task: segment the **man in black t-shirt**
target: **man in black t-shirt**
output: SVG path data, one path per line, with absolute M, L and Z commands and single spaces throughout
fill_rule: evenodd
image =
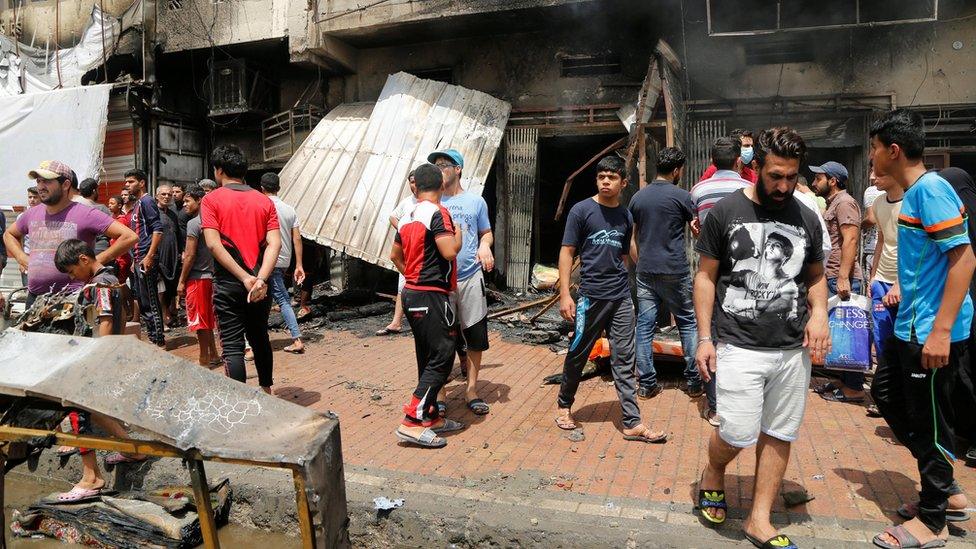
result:
M 625 439 L 653 443 L 666 443 L 666 433 L 652 431 L 641 423 L 640 411 L 636 401 L 635 356 L 635 316 L 625 260 L 629 256 L 633 225 L 633 218 L 627 208 L 620 203 L 620 194 L 627 184 L 625 163 L 617 156 L 607 156 L 597 164 L 597 194 L 574 205 L 568 215 L 559 258 L 560 313 L 566 320 L 575 321 L 575 332 L 564 363 L 564 373 L 557 402 L 559 413 L 555 421 L 560 429 L 569 430 L 578 428 L 571 414 L 583 368 L 594 345 L 605 329 L 608 333 L 611 350 L 612 371 L 622 411 L 623 434 Z M 573 301 L 570 289 L 572 265 L 578 251 L 580 259 L 580 283 L 578 303 Z
M 698 502 L 703 518 L 715 524 L 724 522 L 727 508 L 724 491 L 724 470 L 741 449 L 758 443 L 756 475 L 752 510 L 743 525 L 744 534 L 757 546 L 794 547 L 787 536 L 778 534 L 769 519 L 788 461 L 791 442 L 795 440 L 803 417 L 811 371 L 811 355 L 822 357 L 830 348 L 826 302 L 827 290 L 823 267 L 822 230 L 815 213 L 793 198 L 800 165 L 806 149 L 802 138 L 789 127 L 763 131 L 756 145 L 760 181 L 753 187 L 734 192 L 713 207 L 704 222 L 696 248 L 701 255 L 693 293 L 699 330 L 697 361 L 703 379 L 715 378 L 720 426 L 711 436 L 708 463 L 699 485 Z

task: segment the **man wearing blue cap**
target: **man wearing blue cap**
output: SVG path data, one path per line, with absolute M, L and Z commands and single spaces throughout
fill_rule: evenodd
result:
M 848 171 L 841 163 L 829 161 L 819 166 L 808 166 L 815 176 L 811 186 L 815 193 L 826 200 L 827 208 L 824 215 L 831 241 L 831 251 L 826 263 L 825 272 L 830 296 L 837 295 L 843 300 L 849 299 L 852 292 L 861 294 L 862 274 L 858 259 L 858 247 L 860 240 L 861 211 L 857 200 L 847 192 Z M 839 382 L 828 383 L 816 390 L 827 401 L 858 403 L 865 401 L 864 374 L 857 372 L 844 372 Z
M 459 352 L 462 376 L 467 374 L 467 384 L 465 398 L 468 408 L 477 415 L 489 414 L 489 405 L 477 395 L 476 385 L 483 352 L 488 349 L 487 312 L 486 288 L 481 269 L 491 272 L 495 264 L 491 249 L 493 238 L 486 202 L 480 195 L 463 191 L 460 182 L 463 166 L 463 157 L 455 148 L 432 152 L 426 160 L 441 169 L 444 180 L 444 187 L 441 202 L 448 210 L 464 235 L 463 246 L 457 257 L 457 287 L 451 297 L 457 313 L 463 339 L 459 339 Z M 446 390 L 442 388 L 438 397 L 438 407 L 446 410 Z

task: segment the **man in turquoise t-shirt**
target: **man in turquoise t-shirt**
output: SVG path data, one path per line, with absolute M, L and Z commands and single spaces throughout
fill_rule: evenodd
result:
M 487 204 L 480 194 L 466 192 L 461 188 L 460 179 L 464 163 L 463 156 L 453 148 L 432 152 L 427 160 L 441 169 L 444 180 L 444 187 L 441 202 L 449 211 L 456 224 L 464 234 L 463 246 L 457 256 L 457 287 L 451 296 L 461 330 L 458 347 L 461 375 L 467 377 L 465 400 L 469 409 L 477 416 L 489 413 L 489 405 L 477 395 L 476 388 L 483 352 L 489 349 L 486 287 L 482 270 L 491 271 L 495 265 L 492 252 L 493 236 L 488 215 Z M 438 399 L 438 406 L 446 410 L 446 390 L 442 389 Z
M 873 539 L 881 547 L 902 547 L 937 546 L 937 539 L 947 540 L 946 511 L 953 480 L 954 443 L 950 397 L 961 366 L 968 361 L 968 341 L 973 315 L 973 303 L 967 291 L 976 265 L 967 230 L 967 214 L 960 199 L 949 183 L 935 172 L 927 172 L 922 161 L 925 139 L 923 120 L 919 114 L 900 108 L 879 120 L 871 128 L 871 153 L 874 169 L 878 176 L 890 175 L 906 191 L 898 219 L 898 280 L 902 295 L 893 336 L 884 346 L 886 368 L 878 369 L 871 392 L 880 411 L 896 436 L 912 453 L 918 463 L 921 487 L 917 516 L 902 525 L 888 528 Z

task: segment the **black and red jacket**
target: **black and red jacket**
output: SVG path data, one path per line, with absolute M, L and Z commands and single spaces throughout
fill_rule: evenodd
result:
M 440 205 L 427 201 L 421 201 L 400 219 L 394 241 L 403 248 L 405 267 L 404 277 L 406 281 L 405 288 L 421 291 L 432 291 L 448 293 L 456 289 L 457 283 L 456 263 L 453 259 L 449 261 L 440 254 L 435 241 L 440 238 L 453 238 L 455 230 L 451 216 L 447 209 Z

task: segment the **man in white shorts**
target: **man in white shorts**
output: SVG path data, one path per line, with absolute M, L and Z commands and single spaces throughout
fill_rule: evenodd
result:
M 463 157 L 457 150 L 449 149 L 431 153 L 427 160 L 441 169 L 444 179 L 444 188 L 441 202 L 449 211 L 456 224 L 464 233 L 463 246 L 457 257 L 457 290 L 450 296 L 456 310 L 463 337 L 459 342 L 459 352 L 462 376 L 467 375 L 465 399 L 468 408 L 476 415 L 484 415 L 490 412 L 488 404 L 476 394 L 476 385 L 483 352 L 489 348 L 487 325 L 487 301 L 483 269 L 490 272 L 495 265 L 491 249 L 493 238 L 486 201 L 479 195 L 463 191 L 460 185 L 460 179 L 463 168 Z M 443 388 L 438 396 L 438 406 L 446 410 L 446 392 Z
M 715 376 L 720 427 L 710 436 L 708 464 L 699 483 L 698 502 L 703 519 L 716 525 L 725 521 L 727 507 L 724 491 L 725 468 L 743 448 L 757 444 L 757 464 L 752 509 L 742 526 L 746 537 L 757 546 L 795 548 L 787 536 L 778 533 L 769 519 L 788 462 L 791 442 L 795 440 L 803 417 L 811 371 L 811 356 L 826 354 L 830 344 L 827 313 L 827 288 L 824 274 L 821 224 L 816 214 L 794 198 L 800 164 L 806 151 L 802 138 L 788 127 L 763 131 L 755 146 L 760 178 L 755 186 L 734 192 L 712 208 L 703 225 L 696 248 L 701 255 L 693 292 L 699 333 L 697 364 L 704 380 Z

